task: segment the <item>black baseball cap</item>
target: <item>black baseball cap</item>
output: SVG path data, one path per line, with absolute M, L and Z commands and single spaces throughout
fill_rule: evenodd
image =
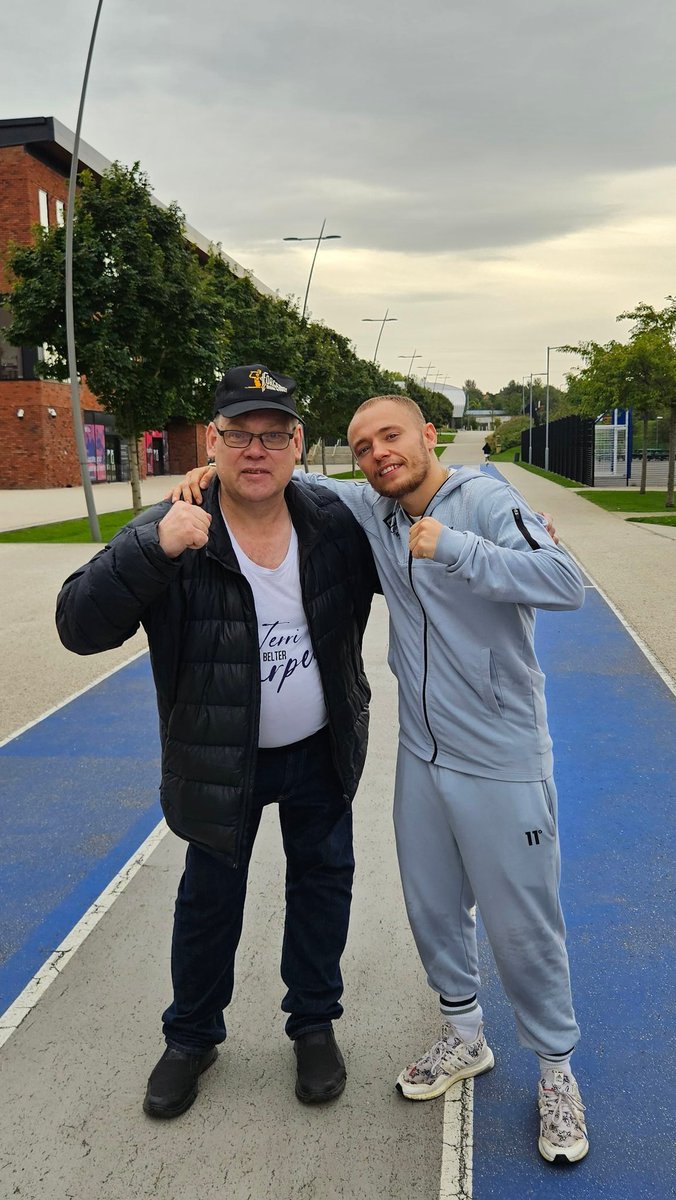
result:
M 250 412 L 265 410 L 279 410 L 301 422 L 293 397 L 296 386 L 295 380 L 281 375 L 260 364 L 250 364 L 229 369 L 216 387 L 214 402 L 214 416 L 234 417 Z

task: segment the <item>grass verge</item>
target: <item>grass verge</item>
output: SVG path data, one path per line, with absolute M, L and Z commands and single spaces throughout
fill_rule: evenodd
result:
M 584 485 L 578 482 L 540 468 L 530 464 L 519 461 L 517 465 L 528 471 L 551 481 L 564 487 L 574 489 L 581 489 Z M 490 461 L 494 461 L 492 455 Z
M 22 529 L 0 532 L 0 543 L 91 543 L 91 533 L 87 517 L 29 527 Z M 123 510 L 118 512 L 99 514 L 98 519 L 102 539 L 105 544 L 126 524 L 134 518 L 133 510 Z
M 676 514 L 665 516 L 635 517 L 628 517 L 627 522 L 640 523 L 672 527 L 676 527 Z
M 586 499 L 607 511 L 616 512 L 644 513 L 651 512 L 655 513 L 666 508 L 666 491 L 648 491 L 642 494 L 632 487 L 622 489 L 582 489 L 579 494 Z

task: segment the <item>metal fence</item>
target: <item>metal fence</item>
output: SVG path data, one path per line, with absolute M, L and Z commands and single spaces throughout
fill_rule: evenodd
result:
M 549 471 L 589 487 L 594 487 L 595 420 L 582 418 L 573 415 L 561 418 L 549 424 Z M 523 431 L 521 438 L 521 461 L 545 469 L 545 425 L 540 425 Z M 529 449 L 533 450 L 529 459 Z

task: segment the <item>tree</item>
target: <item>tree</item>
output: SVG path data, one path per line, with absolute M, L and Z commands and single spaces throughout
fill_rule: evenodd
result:
M 500 446 L 502 450 L 512 449 L 521 445 L 521 437 L 522 431 L 529 428 L 530 422 L 529 417 L 518 415 L 504 421 L 496 423 L 496 428 L 495 435 L 490 435 L 488 440 L 493 439 L 493 444 L 495 444 L 495 437 L 499 438 Z
M 129 169 L 115 162 L 97 182 L 89 172 L 82 173 L 76 204 L 73 260 L 75 336 L 78 368 L 104 408 L 115 416 L 117 428 L 128 440 L 134 512 L 141 511 L 137 439 L 146 428 L 161 428 L 172 414 L 191 418 L 205 409 L 227 346 L 224 298 L 217 284 L 223 273 L 214 254 L 202 268 L 195 252 L 185 240 L 183 216 L 174 204 L 164 209 L 152 202 L 150 184 L 137 163 Z M 10 335 L 15 344 L 46 344 L 50 352 L 40 369 L 43 378 L 67 379 L 64 285 L 65 233 L 64 228 L 37 229 L 34 245 L 10 247 L 9 262 L 14 282 L 9 301 L 13 319 Z
M 494 401 L 495 408 L 507 413 L 511 416 L 521 416 L 524 412 L 524 389 L 521 383 L 512 379 L 496 393 Z
M 485 406 L 484 394 L 473 379 L 466 379 L 463 386 L 466 396 L 466 409 L 483 409 Z
M 583 342 L 569 349 L 582 357 L 587 366 L 569 376 L 569 392 L 572 403 L 581 414 L 596 417 L 614 408 L 632 408 L 636 417 L 642 420 L 644 429 L 640 487 L 641 494 L 646 490 L 647 466 L 647 426 L 650 419 L 673 404 L 676 393 L 676 353 L 666 330 L 658 326 L 651 328 L 636 328 L 627 344 L 612 341 L 605 345 L 592 342 Z M 671 490 L 667 492 L 667 507 L 673 507 L 673 457 L 670 462 Z
M 661 311 L 644 302 L 639 302 L 635 309 L 621 313 L 616 320 L 630 320 L 634 322 L 631 334 L 633 343 L 644 335 L 653 334 L 657 337 L 652 343 L 656 353 L 655 374 L 655 385 L 661 397 L 661 406 L 669 413 L 669 445 L 666 507 L 674 508 L 674 485 L 676 450 L 676 297 L 666 296 L 668 303 Z M 644 442 L 643 461 L 645 461 L 647 438 L 644 431 Z
M 445 395 L 426 388 L 409 376 L 405 382 L 405 393 L 418 404 L 426 421 L 432 423 L 439 428 L 448 425 L 452 419 L 452 406 Z

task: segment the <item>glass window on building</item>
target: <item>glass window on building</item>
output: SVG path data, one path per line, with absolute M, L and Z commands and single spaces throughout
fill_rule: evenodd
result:
M 148 476 L 154 476 L 167 474 L 169 469 L 168 462 L 168 436 L 166 431 L 154 430 L 143 433 L 146 459 L 146 472 Z
M 38 192 L 39 212 L 39 222 L 43 228 L 48 229 L 49 225 L 48 197 L 47 192 L 40 188 Z
M 23 366 L 21 349 L 12 345 L 6 338 L 6 331 L 11 323 L 11 314 L 9 309 L 0 305 L 0 380 L 15 380 L 23 378 Z
M 130 471 L 126 441 L 115 430 L 115 418 L 110 414 L 86 409 L 83 413 L 83 423 L 89 475 L 92 482 L 105 482 L 128 481 L 130 477 Z
M 61 200 L 57 199 L 55 202 L 56 225 L 60 227 L 64 225 L 65 221 L 65 203 Z

